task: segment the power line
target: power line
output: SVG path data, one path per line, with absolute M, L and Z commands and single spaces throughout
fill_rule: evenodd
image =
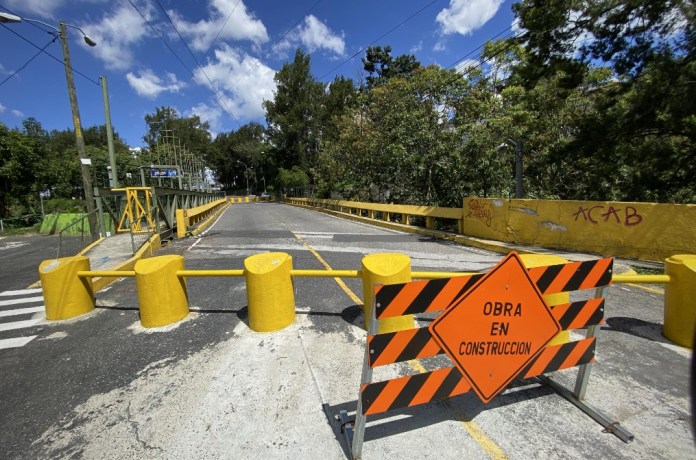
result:
M 159 0 L 155 0 L 172 27 L 187 50 L 193 59 L 196 64 L 198 68 L 203 74 L 211 86 L 221 104 L 224 106 L 230 116 L 234 119 L 237 124 L 241 127 L 241 125 L 239 121 L 234 114 L 229 108 L 215 86 L 210 79 L 189 47 L 176 27 L 166 11 L 161 4 Z
M 42 48 L 36 53 L 24 64 L 16 70 L 10 75 L 1 82 L 0 81 L 0 86 L 1 86 L 12 78 L 16 75 L 26 67 L 37 57 L 43 52 L 44 52 L 47 47 L 56 41 L 59 37 L 55 37 L 51 40 Z
M 370 43 L 368 47 L 376 43 L 394 31 L 431 6 L 439 0 L 433 0 L 409 16 L 401 22 L 384 33 Z M 367 48 L 361 48 L 361 49 L 329 71 L 320 77 L 319 80 L 323 80 L 327 76 L 331 74 L 339 68 L 363 52 Z
M 219 37 L 227 24 L 231 18 L 232 15 L 241 1 L 242 0 L 238 0 L 234 7 L 232 9 L 216 35 L 204 55 L 204 59 L 207 57 Z
M 46 51 L 41 49 L 40 47 L 21 35 L 16 32 L 9 27 L 1 23 L 0 22 L 0 26 L 2 26 L 9 31 L 28 43 L 34 47 L 50 57 L 62 65 L 65 66 L 64 62 Z M 98 82 L 71 66 L 70 69 L 81 76 L 98 86 L 101 86 Z

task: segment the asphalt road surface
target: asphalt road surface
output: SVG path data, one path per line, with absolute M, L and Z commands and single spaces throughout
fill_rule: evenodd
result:
M 133 279 L 122 279 L 97 295 L 97 310 L 80 318 L 48 324 L 35 312 L 30 317 L 40 322 L 24 329 L 1 332 L 35 337 L 24 345 L 0 350 L 0 450 L 2 458 L 346 458 L 348 451 L 334 416 L 341 409 L 355 412 L 365 341 L 360 304 L 361 282 L 353 279 L 301 278 L 294 280 L 297 320 L 283 331 L 261 334 L 248 329 L 246 296 L 243 278 L 191 278 L 187 282 L 191 316 L 177 325 L 148 331 L 139 325 L 137 298 Z M 623 443 L 547 387 L 527 383 L 515 385 L 486 405 L 472 394 L 368 419 L 363 458 L 665 458 L 696 458 L 687 396 L 690 351 L 672 344 L 661 336 L 662 294 L 630 286 L 613 286 L 607 290 L 606 324 L 601 332 L 587 399 L 636 435 L 634 443 Z M 289 252 L 297 269 L 359 269 L 362 257 L 373 252 L 395 252 L 410 255 L 413 270 L 485 271 L 501 259 L 498 254 L 413 235 L 403 234 L 273 202 L 231 206 L 201 238 L 177 240 L 161 250 L 161 254 L 183 254 L 188 269 L 242 269 L 245 257 L 265 251 Z M 36 279 L 38 261 L 3 251 L 2 290 L 21 290 Z M 1 300 L 40 296 L 29 291 L 0 296 L 0 314 L 18 307 Z M 575 370 L 558 372 L 557 380 L 571 385 Z M 374 378 L 411 371 L 405 365 Z M 37 302 L 20 308 L 36 308 Z

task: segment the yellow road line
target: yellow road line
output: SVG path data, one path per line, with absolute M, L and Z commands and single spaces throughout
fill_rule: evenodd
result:
M 472 420 L 465 414 L 449 406 L 450 410 L 454 412 L 459 422 L 472 438 L 491 459 L 498 460 L 507 460 L 508 458 L 501 448 L 489 437 L 477 423 Z M 328 271 L 333 269 L 314 249 L 295 233 L 291 231 L 295 238 L 303 244 L 317 259 Z M 333 278 L 337 283 L 350 298 L 358 304 L 363 304 L 362 300 L 352 292 L 348 286 L 339 278 Z M 428 371 L 416 360 L 411 360 L 407 362 L 413 370 L 423 373 Z
M 328 270 L 333 270 L 331 266 L 321 257 L 317 251 L 316 251 L 299 236 L 294 232 L 291 231 L 294 237 L 304 245 L 307 250 L 311 252 L 320 263 Z M 348 296 L 352 300 L 358 305 L 362 305 L 363 301 L 359 297 L 355 295 L 352 291 L 341 279 L 336 277 L 334 280 Z

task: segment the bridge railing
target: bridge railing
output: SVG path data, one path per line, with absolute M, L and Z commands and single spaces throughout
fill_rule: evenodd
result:
M 463 234 L 463 209 L 446 207 L 386 204 L 358 202 L 352 201 L 291 197 L 286 197 L 284 201 L 295 205 L 316 207 L 389 222 L 394 222 L 406 225 L 412 225 L 415 217 L 423 218 L 426 229 L 436 229 L 436 219 L 441 219 L 456 224 L 457 232 Z

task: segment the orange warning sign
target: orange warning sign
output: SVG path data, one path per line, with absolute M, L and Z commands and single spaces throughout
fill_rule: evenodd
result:
M 541 351 L 546 345 L 561 329 L 535 283 L 530 278 L 517 252 L 512 252 L 494 267 L 459 300 L 439 316 L 429 327 L 434 338 L 452 360 L 481 399 L 487 403 L 507 386 Z

